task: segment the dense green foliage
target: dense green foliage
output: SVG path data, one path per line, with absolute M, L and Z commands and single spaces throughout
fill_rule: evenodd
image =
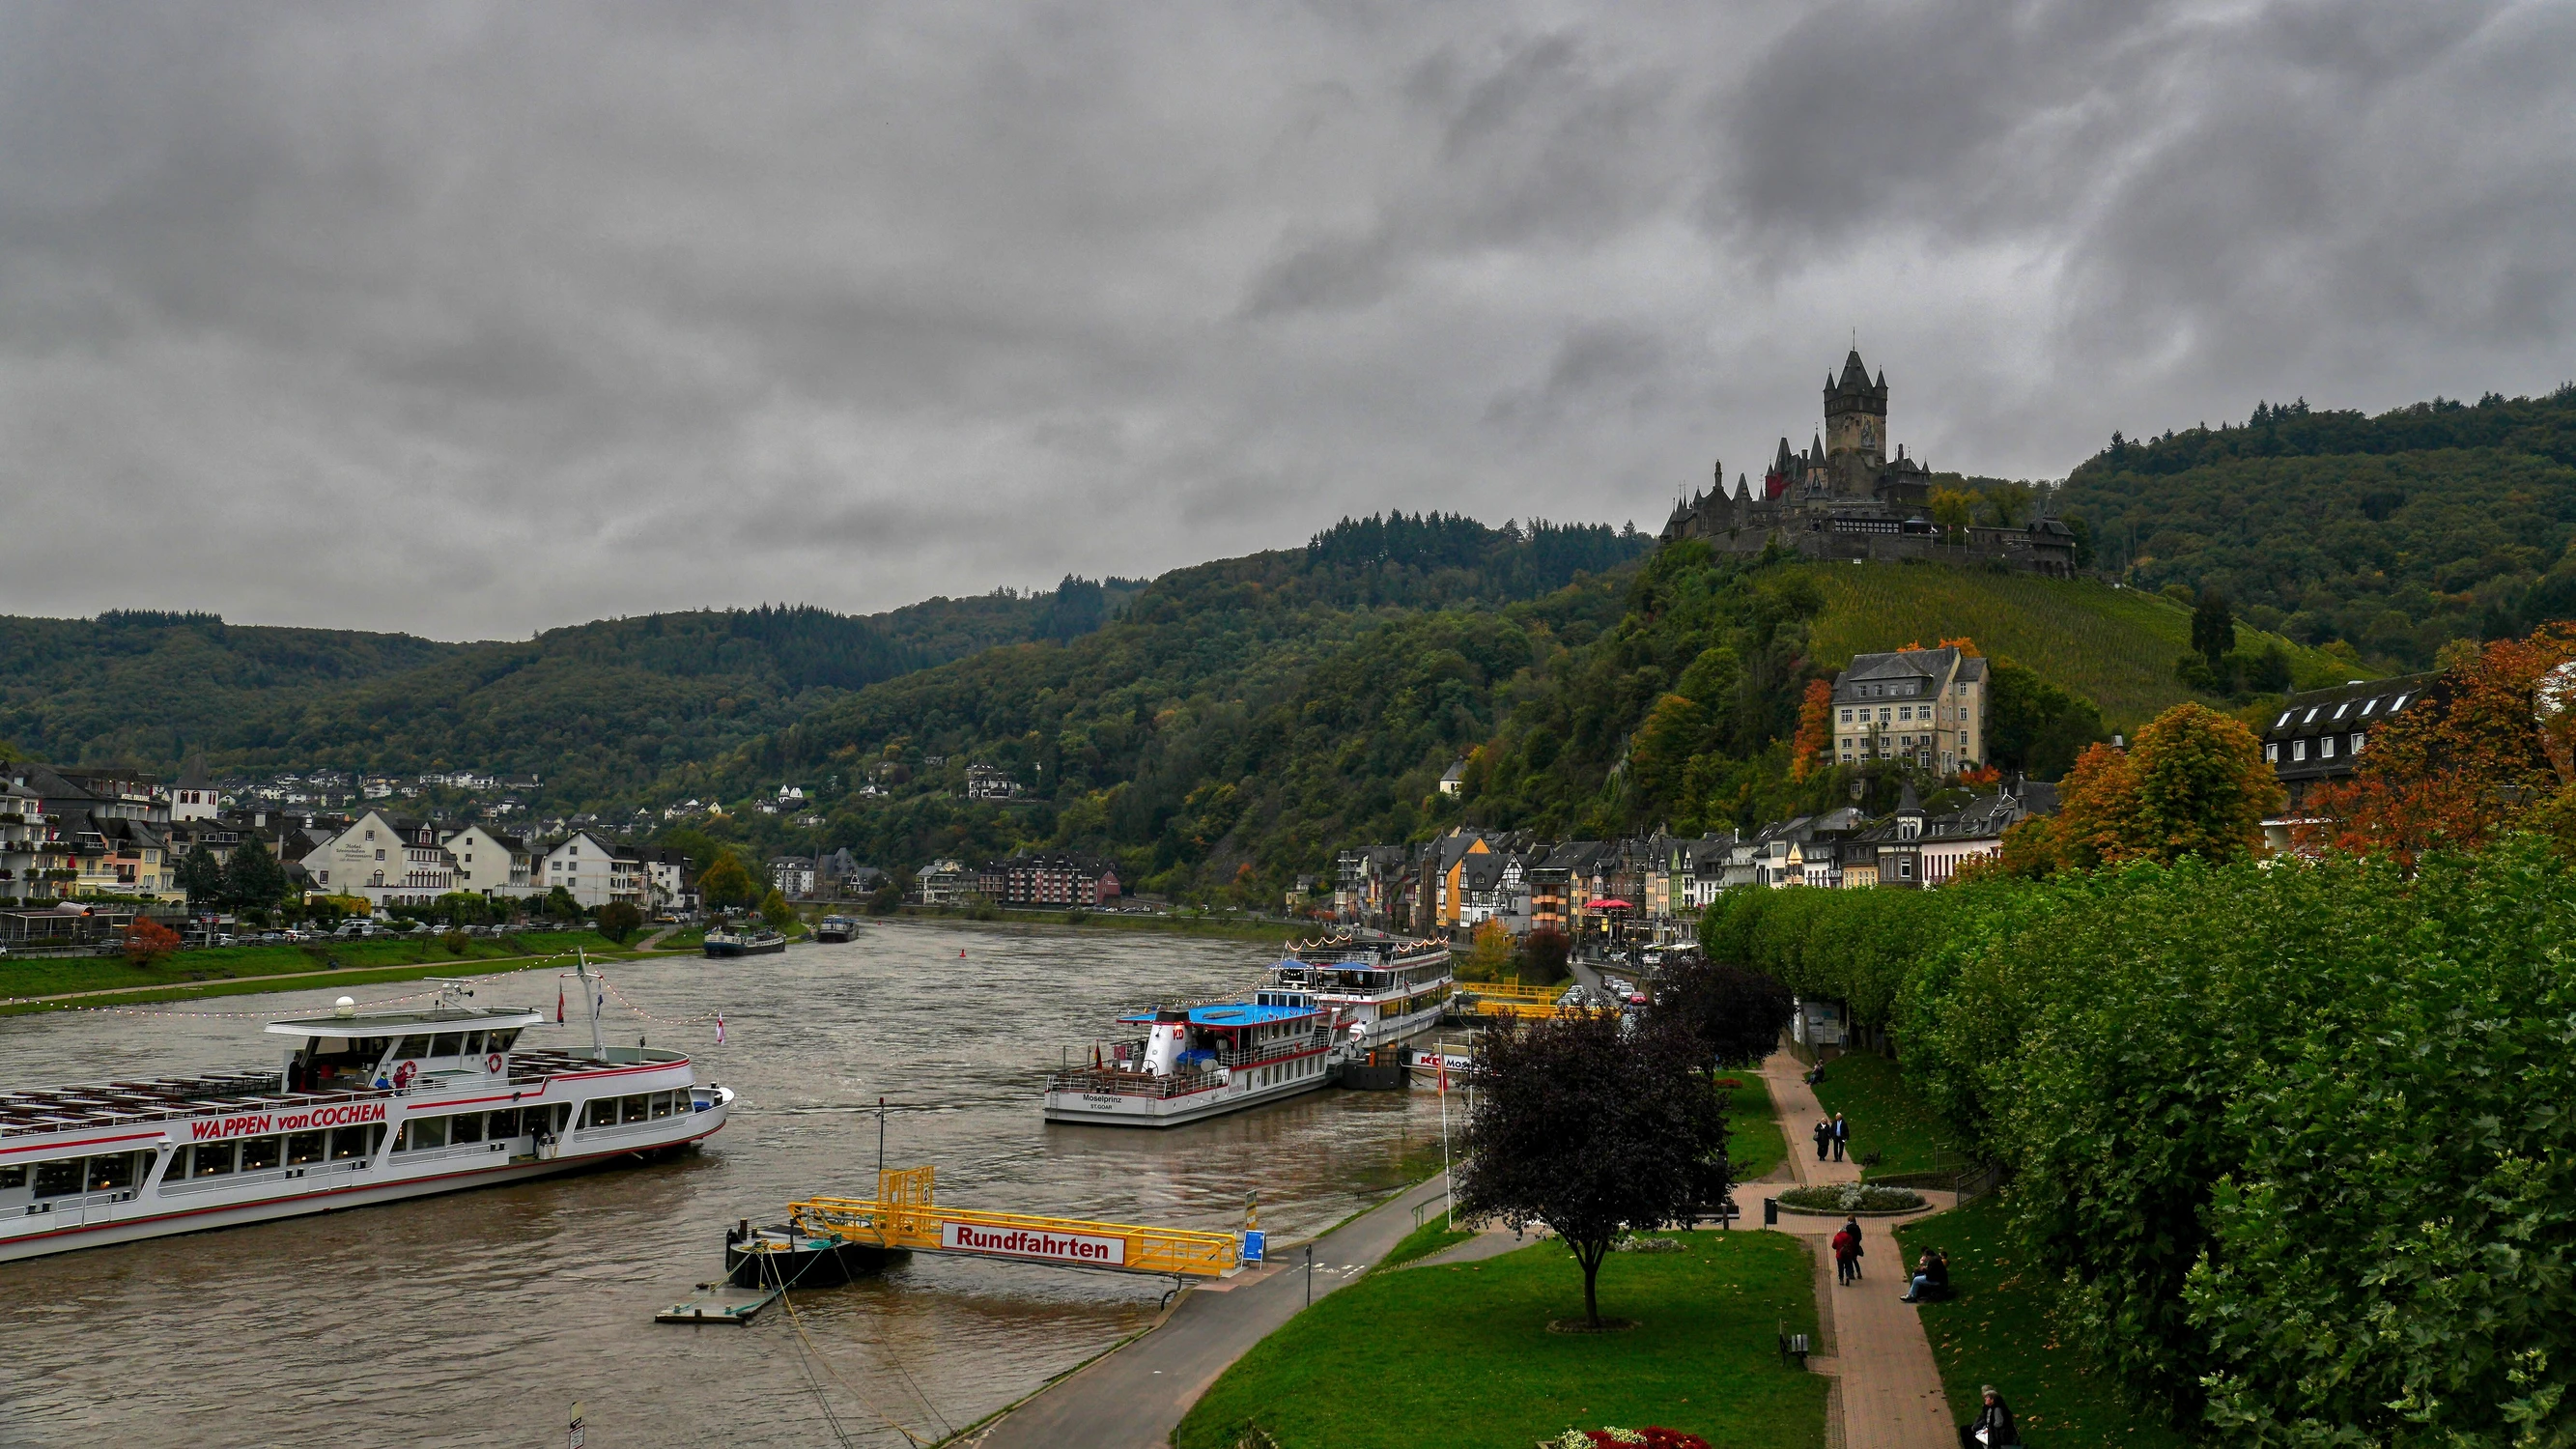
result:
M 1208 1388 L 1171 1436 L 1176 1449 L 1235 1449 L 1244 1424 L 1258 1424 L 1284 1449 L 1344 1449 L 1365 1445 L 1403 1445 L 1415 1449 L 1489 1449 L 1530 1444 L 1574 1425 L 1662 1426 L 1701 1435 L 1712 1444 L 1791 1449 L 1824 1444 L 1828 1379 L 1786 1363 L 1774 1352 L 1775 1332 L 1816 1333 L 1812 1267 L 1804 1247 L 1781 1233 L 1679 1233 L 1684 1252 L 1615 1254 L 1603 1272 L 1604 1290 L 1641 1321 L 1634 1331 L 1600 1335 L 1550 1333 L 1547 1321 L 1573 1315 L 1573 1271 L 1563 1246 L 1550 1240 L 1481 1263 L 1429 1265 L 1369 1276 L 1318 1301 L 1251 1349 Z
M 2121 440 L 2072 471 L 2061 499 L 2069 515 L 2085 519 L 2106 563 L 2148 589 L 2172 583 L 2223 588 L 2249 621 L 2313 645 L 2339 638 L 2394 666 L 2424 668 L 2451 637 L 2497 637 L 2576 612 L 2576 568 L 2565 559 L 2576 534 L 2576 389 L 2564 388 L 2544 398 L 2420 403 L 2379 415 L 2260 405 L 2245 426 L 2200 428 L 2138 443 Z
M 2411 879 L 2380 862 L 2143 866 L 2034 883 L 1994 879 L 1936 892 L 1748 892 L 1809 899 L 1712 911 L 1708 948 L 1779 971 L 1810 994 L 1847 997 L 1891 1024 L 1910 1083 L 1964 1135 L 2019 1172 L 2017 1241 L 2041 1276 L 2064 1285 L 2059 1324 L 2109 1366 L 2140 1401 L 2172 1405 L 2194 1427 L 2243 1444 L 2563 1442 L 2576 1422 L 2576 1171 L 2576 1057 L 2569 1053 L 2576 987 L 2563 944 L 2576 920 L 2576 875 L 2541 842 L 2522 836 L 2479 856 L 2428 856 Z M 1894 935 L 1895 955 L 1835 950 L 1864 921 Z
M 463 767 L 538 774 L 567 805 L 591 804 L 635 790 L 676 767 L 716 757 L 860 687 L 990 646 L 1097 627 L 1141 587 L 1131 581 L 1067 580 L 1058 593 L 930 601 L 866 619 L 800 606 L 651 615 L 550 630 L 531 640 L 451 644 L 399 635 L 232 625 L 212 615 L 117 611 L 89 620 L 0 618 L 0 730 L 28 754 L 65 763 L 130 763 L 167 770 L 197 749 L 216 767 L 414 771 Z
M 1463 519 L 1346 522 L 1304 552 L 1263 554 L 1169 573 L 1148 587 L 1116 622 L 1068 644 L 1041 643 L 996 650 L 870 688 L 736 754 L 723 778 L 738 789 L 780 774 L 881 772 L 897 783 L 891 798 L 846 802 L 827 836 L 871 859 L 915 863 L 942 854 L 973 857 L 1019 848 L 1067 848 L 1115 855 L 1128 885 L 1214 888 L 1320 870 L 1350 840 L 1406 837 L 1454 808 L 1433 789 L 1446 766 L 1498 729 L 1516 684 L 1596 634 L 1619 614 L 1619 594 L 1578 571 L 1591 558 L 1632 556 L 1642 541 L 1607 529 L 1486 530 Z M 1009 803 L 961 799 L 968 763 L 1007 769 L 1027 793 Z

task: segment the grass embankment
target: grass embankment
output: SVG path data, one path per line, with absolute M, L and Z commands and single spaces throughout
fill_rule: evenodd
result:
M 1378 1264 L 1379 1269 L 1393 1268 L 1428 1256 L 1475 1236 L 1472 1230 L 1449 1228 L 1448 1202 L 1444 1199 L 1435 1204 L 1440 1210 L 1426 1215 L 1422 1223 L 1406 1235 Z
M 1172 1436 L 1175 1449 L 1232 1449 L 1244 1424 L 1256 1422 L 1284 1449 L 1488 1449 L 1529 1444 L 1575 1425 L 1661 1426 L 1703 1435 L 1713 1445 L 1790 1449 L 1823 1443 L 1826 1380 L 1780 1362 L 1774 1332 L 1814 1332 L 1813 1271 L 1803 1246 L 1783 1234 L 1709 1232 L 1680 1233 L 1686 1252 L 1613 1254 L 1600 1272 L 1603 1313 L 1639 1321 L 1632 1331 L 1599 1335 L 1550 1333 L 1548 1320 L 1581 1317 L 1581 1272 L 1563 1246 L 1550 1240 L 1483 1262 L 1375 1273 L 1319 1302 L 1254 1347 L 1208 1389 Z
M 2098 1372 L 2090 1372 L 2050 1325 L 2051 1291 L 2010 1239 L 2004 1203 L 1992 1195 L 1950 1212 L 1901 1226 L 1895 1231 L 1908 1263 L 1933 1246 L 1948 1252 L 1956 1300 L 1925 1305 L 1919 1310 L 1951 1404 L 1963 1418 L 1984 1383 L 1995 1384 L 2033 1442 L 2060 1449 L 2112 1446 L 2130 1449 L 2177 1449 L 2187 1441 L 2169 1428 L 2124 1406 L 2113 1384 Z
M 15 999 L 82 992 L 116 992 L 101 1002 L 123 1004 L 292 989 L 327 982 L 371 984 L 440 975 L 473 975 L 535 959 L 572 953 L 577 947 L 599 960 L 633 959 L 637 953 L 586 930 L 468 939 L 463 953 L 451 953 L 437 936 L 234 947 L 177 952 L 150 966 L 136 966 L 121 956 L 30 959 L 0 962 L 0 992 Z M 54 1009 L 49 1003 L 21 1000 L 0 1002 L 0 1015 Z
M 1865 1179 L 1899 1174 L 1958 1169 L 1966 1165 L 1963 1156 L 1951 1146 L 1952 1131 L 1906 1086 L 1896 1062 L 1871 1052 L 1855 1050 L 1828 1063 L 1813 1091 L 1826 1113 L 1841 1112 L 1850 1126 L 1849 1152 L 1855 1159 L 1881 1152 L 1883 1160 L 1862 1170 Z M 1812 1138 L 1801 1133 L 1800 1144 L 1812 1152 Z
M 1764 1080 L 1753 1072 L 1738 1072 L 1721 1079 L 1738 1081 L 1741 1085 L 1727 1092 L 1726 1112 L 1729 1127 L 1728 1156 L 1737 1182 L 1755 1182 L 1775 1171 L 1785 1159 L 1786 1147 Z
M 2086 580 L 2061 580 L 1936 564 L 1855 566 L 1809 565 L 1827 603 L 1810 632 L 1815 657 L 1825 668 L 1840 668 L 1856 653 L 1892 650 L 1913 642 L 1931 648 L 1944 638 L 1970 637 L 1984 655 L 2006 657 L 2095 702 L 2110 728 L 2128 730 L 2192 695 L 2174 676 L 2175 659 L 2190 649 L 2190 611 L 2160 595 Z M 2282 638 L 2240 626 L 2239 648 L 2255 652 L 2276 642 L 2290 658 L 2296 681 L 2304 688 L 2372 675 L 2374 671 Z

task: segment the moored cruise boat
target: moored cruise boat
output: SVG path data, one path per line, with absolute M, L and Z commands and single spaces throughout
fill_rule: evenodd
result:
M 1361 931 L 1324 940 L 1298 943 L 1291 957 L 1280 962 L 1271 973 L 1275 988 L 1309 993 L 1328 1013 L 1337 1039 L 1357 1051 L 1396 1044 L 1437 1024 L 1452 992 L 1453 978 L 1450 947 L 1444 941 L 1408 939 L 1372 931 Z
M 0 1261 L 379 1203 L 505 1182 L 689 1148 L 724 1125 L 732 1092 L 696 1081 L 690 1057 L 676 1051 L 597 1045 L 587 1053 L 522 1048 L 520 1034 L 546 1019 L 537 1009 L 471 1007 L 447 1000 L 426 1009 L 360 1012 L 344 997 L 328 1014 L 272 1020 L 264 1029 L 291 1042 L 282 1067 L 213 1076 L 120 1081 L 84 1088 L 0 1091 Z
M 1122 1024 L 1145 1026 L 1146 1036 L 1102 1048 L 1090 1067 L 1057 1072 L 1050 1080 L 1044 1096 L 1044 1117 L 1049 1122 L 1161 1127 L 1196 1121 L 1311 1091 L 1332 1083 L 1330 1013 L 1304 992 L 1264 989 L 1253 1000 L 1141 1011 L 1118 1018 Z

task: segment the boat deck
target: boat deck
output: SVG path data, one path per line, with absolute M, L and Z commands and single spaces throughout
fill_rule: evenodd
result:
M 420 1095 L 373 1087 L 295 1092 L 280 1090 L 281 1072 L 274 1069 L 192 1077 L 170 1077 L 120 1081 L 56 1089 L 28 1089 L 0 1092 L 0 1134 L 13 1136 L 250 1110 L 288 1112 L 313 1105 Z M 591 1072 L 611 1064 L 567 1051 L 541 1049 L 512 1052 L 507 1082 L 514 1085 Z M 654 1064 L 675 1065 L 687 1059 L 675 1053 L 671 1062 Z

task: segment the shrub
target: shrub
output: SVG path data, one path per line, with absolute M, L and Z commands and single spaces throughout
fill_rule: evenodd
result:
M 1836 1212 L 1890 1212 L 1911 1210 L 1925 1206 L 1925 1198 L 1913 1190 L 1871 1184 L 1848 1183 L 1798 1187 L 1779 1193 L 1778 1200 L 1785 1205 L 1802 1209 Z
M 611 901 L 599 909 L 596 928 L 601 936 L 614 943 L 623 944 L 643 925 L 643 915 L 639 908 L 627 901 Z

